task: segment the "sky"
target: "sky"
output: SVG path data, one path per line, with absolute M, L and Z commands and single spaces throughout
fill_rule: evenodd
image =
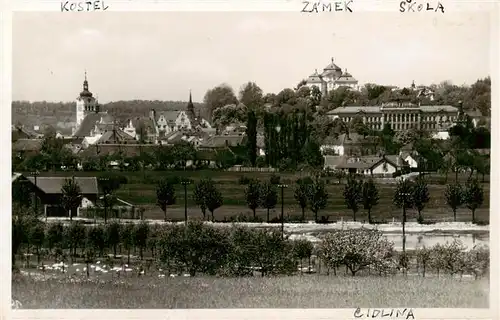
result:
M 194 101 L 201 102 L 207 90 L 223 83 L 229 84 L 236 92 L 248 81 L 255 82 L 267 93 L 295 87 L 299 81 L 324 68 L 333 58 L 336 64 L 350 73 L 362 84 L 375 83 L 386 85 L 409 86 L 413 79 L 417 85 L 428 85 L 448 80 L 455 84 L 470 84 L 490 74 L 490 15 L 486 12 L 449 12 L 443 15 L 429 14 L 407 14 L 384 12 L 365 12 L 335 15 L 304 15 L 296 12 L 112 12 L 91 14 L 40 12 L 16 12 L 13 16 L 13 51 L 12 80 L 13 100 L 44 101 L 74 101 L 81 90 L 86 69 L 90 89 L 101 103 L 120 100 L 187 100 L 191 89 Z

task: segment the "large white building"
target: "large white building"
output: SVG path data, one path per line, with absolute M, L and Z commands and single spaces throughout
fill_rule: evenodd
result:
M 314 73 L 307 78 L 306 82 L 306 86 L 310 87 L 317 86 L 321 91 L 324 96 L 330 91 L 336 89 L 340 87 L 347 87 L 355 90 L 359 90 L 358 80 L 355 79 L 345 68 L 344 72 L 339 66 L 334 63 L 334 59 L 332 57 L 331 63 L 326 66 L 320 74 L 316 68 Z

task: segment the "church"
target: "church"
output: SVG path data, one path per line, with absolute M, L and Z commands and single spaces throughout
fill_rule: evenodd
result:
M 345 68 L 344 72 L 339 66 L 334 63 L 334 59 L 332 57 L 331 63 L 326 66 L 320 74 L 316 68 L 314 73 L 308 77 L 305 85 L 311 88 L 316 85 L 321 91 L 323 96 L 327 95 L 329 91 L 342 87 L 347 87 L 355 90 L 359 90 L 358 80 L 355 79 Z
M 87 78 L 87 74 L 85 71 L 85 76 L 83 84 L 83 88 L 76 100 L 76 118 L 72 136 L 77 139 L 82 139 L 84 145 L 95 144 L 100 140 L 103 134 L 109 131 L 113 131 L 116 129 L 114 117 L 109 114 L 105 111 L 101 111 L 98 101 L 89 90 L 89 84 Z

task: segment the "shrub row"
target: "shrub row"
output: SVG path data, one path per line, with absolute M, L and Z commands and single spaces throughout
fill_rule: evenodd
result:
M 336 275 L 342 265 L 353 276 L 361 271 L 381 275 L 388 275 L 407 270 L 413 264 L 424 277 L 426 272 L 456 274 L 471 274 L 477 277 L 487 274 L 489 266 L 489 249 L 485 247 L 477 247 L 467 251 L 459 241 L 417 250 L 411 254 L 403 255 L 395 251 L 392 243 L 387 240 L 380 231 L 364 229 L 335 231 L 324 236 L 319 244 L 315 246 L 309 241 L 302 239 L 294 240 L 281 236 L 280 232 L 274 229 L 241 227 L 210 226 L 201 222 L 189 222 L 188 224 L 150 225 L 144 222 L 137 224 L 121 224 L 116 221 L 106 225 L 86 226 L 75 221 L 69 225 L 55 224 L 46 225 L 38 219 L 29 217 L 19 217 L 13 220 L 13 267 L 16 263 L 15 256 L 21 253 L 36 253 L 38 264 L 48 257 L 60 261 L 83 259 L 88 263 L 105 256 L 110 253 L 116 256 L 118 252 L 123 252 L 126 258 L 122 262 L 129 264 L 132 253 L 137 251 L 141 261 L 145 258 L 157 262 L 166 270 L 177 273 L 188 272 L 193 276 L 198 273 L 223 276 L 239 276 L 252 275 L 257 270 L 262 275 L 291 274 L 296 273 L 304 260 L 308 258 L 310 267 L 319 268 L 323 265 Z

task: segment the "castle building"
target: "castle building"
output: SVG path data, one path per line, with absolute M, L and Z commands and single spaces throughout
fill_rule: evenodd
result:
M 312 75 L 310 75 L 306 81 L 306 86 L 310 87 L 317 86 L 321 91 L 323 95 L 325 95 L 332 90 L 334 90 L 341 87 L 345 87 L 357 90 L 359 89 L 358 82 L 345 68 L 344 72 L 339 66 L 334 63 L 334 59 L 332 58 L 330 63 L 324 68 L 322 73 L 318 73 L 317 68 Z
M 389 124 L 394 131 L 399 131 L 408 130 L 413 128 L 418 129 L 436 132 L 446 130 L 457 122 L 459 112 L 458 108 L 446 105 L 441 105 L 423 106 L 410 103 L 391 102 L 377 106 L 350 106 L 340 107 L 330 111 L 326 115 L 333 120 L 338 118 L 345 122 L 349 122 L 356 117 L 360 117 L 372 130 L 382 130 L 385 124 Z

